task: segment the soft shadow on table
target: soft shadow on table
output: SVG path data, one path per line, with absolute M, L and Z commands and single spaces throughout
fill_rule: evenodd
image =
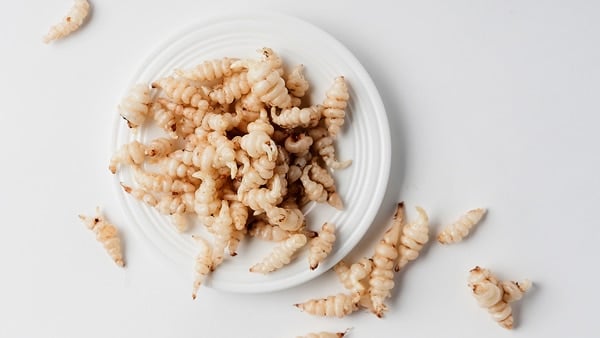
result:
M 514 302 L 509 305 L 511 305 L 514 323 L 514 329 L 518 328 L 522 324 L 521 315 L 523 311 L 523 307 L 527 308 L 528 307 L 526 303 L 535 302 L 534 298 L 537 298 L 540 291 L 543 292 L 543 286 L 538 283 L 534 281 L 533 285 L 532 285 L 531 289 L 526 292 L 521 300 Z M 527 315 L 524 316 L 527 317 Z

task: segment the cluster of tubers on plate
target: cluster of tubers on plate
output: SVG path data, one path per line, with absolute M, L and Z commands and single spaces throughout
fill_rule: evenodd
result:
M 309 230 L 301 208 L 309 202 L 326 203 L 337 209 L 343 209 L 343 203 L 336 189 L 333 171 L 349 167 L 351 160 L 337 161 L 333 142 L 342 131 L 350 92 L 343 76 L 337 77 L 318 103 L 309 104 L 306 94 L 310 86 L 303 72 L 304 66 L 300 64 L 286 71 L 282 58 L 267 46 L 259 50 L 260 58 L 225 58 L 206 60 L 188 69 L 177 69 L 170 75 L 146 84 L 135 84 L 117 108 L 134 135 L 139 135 L 141 129 L 155 127 L 163 135 L 144 143 L 136 140 L 121 145 L 110 160 L 109 169 L 113 174 L 124 168 L 128 170 L 133 182 L 120 182 L 125 192 L 170 218 L 175 228 L 181 232 L 187 231 L 190 223 L 200 223 L 212 236 L 212 241 L 195 234 L 194 240 L 198 245 L 192 294 L 195 299 L 199 287 L 224 260 L 227 254 L 235 257 L 239 243 L 249 236 L 277 242 L 269 254 L 248 269 L 252 272 L 267 274 L 290 263 L 300 249 L 308 245 L 308 266 L 315 270 L 332 250 L 336 237 L 336 224 L 325 223 L 320 231 Z

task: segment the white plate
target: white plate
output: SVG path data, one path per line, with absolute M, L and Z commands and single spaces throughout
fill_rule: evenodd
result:
M 251 239 L 241 244 L 237 257 L 229 257 L 210 277 L 205 285 L 221 290 L 236 292 L 262 292 L 278 290 L 294 286 L 314 278 L 337 263 L 356 245 L 368 229 L 378 210 L 386 189 L 390 167 L 390 137 L 386 114 L 380 97 L 370 77 L 355 57 L 340 43 L 328 34 L 312 25 L 295 18 L 274 14 L 259 14 L 221 18 L 200 22 L 180 32 L 170 39 L 160 44 L 141 66 L 131 83 L 147 83 L 169 74 L 176 68 L 185 68 L 205 60 L 227 56 L 259 58 L 257 49 L 266 46 L 273 48 L 283 58 L 287 67 L 300 63 L 305 64 L 305 74 L 311 85 L 310 96 L 318 103 L 336 76 L 344 75 L 349 85 L 350 99 L 344 130 L 336 143 L 338 160 L 353 159 L 353 164 L 348 168 L 334 173 L 338 190 L 345 204 L 345 210 L 341 212 L 325 204 L 309 205 L 305 210 L 310 229 L 319 229 L 324 220 L 335 223 L 338 227 L 336 244 L 328 259 L 314 271 L 309 270 L 305 250 L 289 265 L 271 274 L 263 275 L 249 272 L 248 268 L 261 259 L 275 244 Z M 119 181 L 132 182 L 126 169 L 115 175 L 116 186 L 125 212 L 149 242 L 175 263 L 191 278 L 196 248 L 189 234 L 180 234 L 175 231 L 167 218 L 125 194 L 119 185 Z M 122 119 L 117 118 L 112 149 L 135 139 L 146 142 L 151 136 L 143 132 L 133 136 Z

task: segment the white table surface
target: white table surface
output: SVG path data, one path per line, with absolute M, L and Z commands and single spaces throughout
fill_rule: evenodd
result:
M 0 144 L 3 148 L 0 175 L 0 208 L 2 231 L 0 238 L 0 337 L 293 337 L 311 331 L 352 329 L 350 337 L 591 337 L 597 335 L 598 281 L 600 176 L 600 60 L 600 5 L 593 1 L 367 1 L 143 1 L 93 1 L 93 16 L 81 31 L 58 44 L 44 45 L 40 41 L 47 28 L 61 18 L 71 4 L 70 0 L 0 2 Z M 191 22 L 232 11 L 267 9 L 296 16 L 325 29 L 347 46 L 365 66 L 381 93 L 389 118 L 393 144 L 392 177 L 376 223 L 353 254 L 368 252 L 385 227 L 396 201 L 405 200 L 412 216 L 415 204 L 424 206 L 431 215 L 433 234 L 467 208 L 488 206 L 490 214 L 467 242 L 446 248 L 432 241 L 419 258 L 397 277 L 389 312 L 383 320 L 363 311 L 342 319 L 316 318 L 300 312 L 290 304 L 342 290 L 331 272 L 298 287 L 270 294 L 231 294 L 203 288 L 196 302 L 190 299 L 190 278 L 178 272 L 128 225 L 106 166 L 110 156 L 109 145 L 116 105 L 137 66 L 156 44 Z M 517 327 L 512 333 L 501 329 L 476 303 L 465 283 L 468 270 L 477 264 L 490 268 L 504 279 L 531 278 L 536 286 L 515 308 Z M 91 213 L 100 204 L 114 223 L 122 225 L 128 266 L 125 270 L 117 269 L 76 217 L 81 212 Z

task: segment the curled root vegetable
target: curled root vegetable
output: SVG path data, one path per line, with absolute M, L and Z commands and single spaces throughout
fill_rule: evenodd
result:
M 48 33 L 43 38 L 43 43 L 48 43 L 66 37 L 78 29 L 83 23 L 89 12 L 90 6 L 88 0 L 75 0 L 73 5 L 63 20 L 59 23 L 51 27 Z
M 276 162 L 272 160 L 269 160 L 269 156 L 265 155 L 252 160 L 251 163 L 252 166 L 256 171 L 263 179 L 268 180 L 272 178 L 274 174 L 274 170 L 276 165 Z
M 278 74 L 284 76 L 283 61 L 279 55 L 272 49 L 268 47 L 264 47 L 256 51 L 258 52 L 263 56 L 263 60 L 270 65 L 271 69 L 275 70 Z
M 169 154 L 174 150 L 175 143 L 174 143 L 173 139 L 164 137 L 160 137 L 152 140 L 145 148 L 145 154 L 149 160 L 154 160 L 165 157 Z
M 271 71 L 264 79 L 257 83 L 255 83 L 252 87 L 253 94 L 259 97 L 263 102 L 273 106 L 283 108 L 291 106 L 291 98 L 288 93 L 283 79 L 281 77 L 276 71 Z
M 159 172 L 160 172 L 171 177 L 180 178 L 186 178 L 192 177 L 193 173 L 196 171 L 191 164 L 186 164 L 183 158 L 176 156 L 172 156 L 177 153 L 172 153 L 166 158 L 161 159 Z M 192 152 L 184 152 L 187 154 L 192 155 Z
M 237 169 L 237 164 L 235 160 L 235 147 L 234 142 L 230 140 L 221 132 L 213 131 L 208 136 L 208 141 L 211 145 L 215 147 L 215 156 L 213 160 L 213 165 L 216 169 L 221 168 L 229 168 L 230 173 L 232 178 L 236 177 Z
M 125 192 L 137 199 L 144 202 L 150 206 L 154 207 L 161 213 L 167 215 L 182 214 L 193 208 L 194 202 L 194 193 L 184 193 L 177 195 L 170 195 L 170 194 L 158 196 L 158 197 L 144 189 L 131 187 L 121 183 L 121 185 Z
M 352 162 L 351 160 L 341 161 L 336 160 L 335 155 L 335 149 L 333 143 L 333 138 L 329 134 L 327 130 L 319 127 L 309 130 L 309 134 L 313 139 L 313 148 L 315 152 L 321 156 L 328 167 L 332 169 L 343 169 L 349 166 Z
M 261 177 L 260 173 L 255 169 L 251 167 L 247 167 L 245 172 L 240 182 L 237 193 L 238 199 L 243 201 L 247 197 L 245 197 L 251 190 L 257 189 L 264 184 L 266 184 L 267 180 Z
M 203 144 L 194 147 L 193 152 L 193 156 L 192 160 L 194 166 L 200 169 L 200 170 L 192 175 L 194 177 L 198 172 L 203 173 L 209 175 L 216 175 L 216 171 L 213 164 L 215 163 L 216 159 L 216 148 L 207 142 Z
M 231 232 L 231 236 L 228 243 L 228 249 L 230 256 L 236 256 L 237 254 L 237 249 L 239 245 L 247 233 L 247 229 L 245 228 L 244 228 L 240 230 L 234 228 Z
M 291 259 L 295 252 L 306 244 L 307 240 L 306 236 L 303 234 L 294 234 L 274 248 L 262 261 L 254 265 L 250 268 L 250 272 L 267 273 L 274 271 L 290 263 Z
M 469 271 L 468 285 L 477 301 L 480 306 L 486 308 L 494 320 L 501 326 L 507 329 L 512 329 L 514 324 L 512 309 L 509 303 L 520 299 L 525 291 L 529 289 L 531 285 L 531 281 L 525 281 L 520 285 L 514 282 L 501 282 L 492 274 L 490 270 L 477 266 Z
M 350 268 L 344 260 L 342 260 L 336 264 L 333 268 L 333 269 L 337 276 L 339 281 L 340 281 L 345 288 L 349 290 L 353 289 L 354 285 L 353 281 L 349 278 L 350 274 Z
M 117 172 L 117 168 L 119 164 L 132 164 L 139 165 L 143 163 L 145 159 L 145 153 L 146 147 L 141 143 L 137 141 L 131 141 L 133 142 L 122 145 L 120 149 L 112 156 L 109 166 L 109 170 L 114 174 Z
M 290 237 L 292 233 L 288 231 L 281 229 L 279 226 L 270 224 L 263 220 L 256 220 L 250 224 L 249 234 L 253 237 L 258 238 L 262 240 L 269 241 L 275 241 L 277 242 L 282 241 Z
M 323 115 L 325 119 L 325 124 L 331 136 L 335 138 L 339 133 L 344 122 L 345 116 L 345 110 L 349 97 L 348 89 L 344 77 L 341 76 L 336 78 L 333 84 L 326 93 L 326 98 L 323 103 Z
M 226 58 L 219 59 L 207 60 L 188 70 L 182 70 L 178 69 L 174 72 L 179 76 L 189 79 L 189 80 L 202 82 L 207 81 L 212 81 L 230 76 L 232 73 L 231 64 L 238 60 L 230 58 L 224 57 Z
M 344 287 L 353 293 L 364 294 L 368 287 L 365 284 L 373 268 L 373 260 L 364 257 L 355 263 L 349 266 L 348 267 L 344 261 L 341 261 L 333 268 Z
M 321 184 L 327 192 L 327 200 L 328 204 L 339 210 L 343 210 L 343 203 L 337 191 L 334 180 L 329 171 L 318 164 L 317 161 L 312 161 L 310 172 L 310 175 L 315 182 Z
M 176 104 L 185 104 L 194 107 L 201 107 L 207 105 L 207 94 L 204 88 L 196 86 L 195 84 L 189 81 L 185 81 L 181 79 L 177 79 L 173 77 L 166 77 L 152 83 L 152 87 L 162 89 Z
M 297 231 L 303 227 L 305 218 L 301 210 L 297 208 L 285 208 L 275 207 L 267 210 L 266 214 L 269 221 L 273 224 L 277 225 L 281 228 L 287 231 Z
M 489 270 L 480 268 L 478 266 L 470 271 L 469 280 L 469 286 L 473 292 L 473 294 L 480 306 L 486 308 L 491 315 L 493 319 L 497 321 L 501 326 L 508 329 L 512 329 L 513 325 L 513 321 L 512 310 L 509 304 L 503 300 L 503 294 L 504 292 L 498 280 L 493 276 Z
M 193 184 L 176 178 L 175 179 L 170 176 L 146 172 L 138 167 L 134 168 L 133 176 L 136 182 L 143 188 L 155 192 L 173 192 L 178 193 L 193 192 L 197 189 Z
M 251 87 L 252 94 L 259 98 L 263 102 L 269 105 L 281 108 L 286 108 L 291 106 L 291 98 L 285 85 L 285 82 L 281 76 L 281 60 L 271 49 L 263 49 L 261 51 L 265 57 L 264 60 L 259 61 L 249 60 L 234 63 L 231 67 L 245 67 L 248 71 L 247 79 Z
M 486 213 L 486 209 L 478 208 L 469 211 L 463 215 L 456 221 L 450 225 L 443 229 L 441 233 L 439 233 L 437 238 L 439 243 L 446 244 L 450 244 L 460 242 L 463 238 L 467 236 L 473 227 L 479 223 L 479 222 Z
M 226 200 L 221 201 L 221 207 L 218 216 L 215 218 L 211 228 L 215 237 L 215 243 L 213 251 L 213 266 L 215 267 L 219 265 L 223 262 L 225 249 L 227 248 L 232 236 L 233 230 L 233 221 L 230 213 L 229 204 Z
M 212 130 L 217 131 L 222 133 L 223 132 L 231 130 L 239 124 L 238 117 L 231 114 L 227 112 L 220 112 L 210 112 L 205 114 L 202 119 L 201 125 L 204 130 Z M 195 126 L 201 126 L 199 124 Z
M 335 234 L 336 224 L 328 223 L 327 222 L 323 224 L 322 229 L 309 243 L 309 254 L 308 258 L 310 269 L 312 270 L 316 269 L 321 262 L 327 257 L 332 250 L 336 238 Z
M 359 296 L 355 294 L 350 294 L 338 293 L 338 294 L 329 296 L 321 299 L 312 299 L 303 303 L 295 304 L 294 305 L 304 312 L 312 315 L 321 316 L 342 318 L 350 314 L 358 309 L 358 302 Z
M 177 123 L 176 116 L 173 111 L 167 109 L 161 104 L 156 102 L 150 106 L 150 111 L 158 126 L 168 133 L 169 137 L 176 139 L 178 138 L 177 132 Z
M 343 332 L 335 332 L 337 333 L 327 332 L 309 333 L 303 336 L 298 336 L 295 338 L 341 338 L 345 336 L 347 334 L 348 330 L 347 330 Z
M 268 241 L 272 241 L 279 242 L 288 239 L 292 235 L 299 232 L 294 232 L 284 230 L 279 226 L 270 224 L 264 220 L 258 219 L 249 224 L 249 232 L 250 236 L 263 240 Z M 305 229 L 303 229 L 300 232 L 304 234 L 308 239 L 316 237 L 317 233 L 313 231 Z
M 244 95 L 248 93 L 251 89 L 247 79 L 247 72 L 241 72 L 233 75 L 225 79 L 223 83 L 212 90 L 209 94 L 211 100 L 220 104 L 230 104 L 234 101 L 241 98 Z
M 208 241 L 202 237 L 197 235 L 192 236 L 194 241 L 198 244 L 200 248 L 195 260 L 195 265 L 194 269 L 195 273 L 195 277 L 193 282 L 192 293 L 192 298 L 196 299 L 198 290 L 201 285 L 213 269 L 212 254 L 212 248 Z
M 266 154 L 270 160 L 274 160 L 277 155 L 277 147 L 275 142 L 270 138 L 269 131 L 273 129 L 266 127 L 263 119 L 252 122 L 252 123 L 248 125 L 248 133 L 241 138 L 240 145 L 248 154 L 251 158 L 257 158 Z
M 395 267 L 395 271 L 399 271 L 401 269 L 409 262 L 417 258 L 424 244 L 428 242 L 429 238 L 429 222 L 428 217 L 424 209 L 420 207 L 416 207 L 418 215 L 417 220 L 408 224 L 403 227 L 401 237 L 400 235 L 399 254 L 398 264 Z
M 238 114 L 242 119 L 248 123 L 253 121 L 257 119 L 261 111 L 266 109 L 266 105 L 257 97 L 250 92 L 240 98 L 240 100 L 236 101 L 234 106 L 236 114 Z
M 283 109 L 278 112 L 275 107 L 271 107 L 271 118 L 274 123 L 281 127 L 287 129 L 315 127 L 319 122 L 321 117 L 322 107 L 317 105 L 317 106 L 302 108 L 295 107 Z
M 273 169 L 274 174 L 281 176 L 284 182 L 287 187 L 287 183 L 286 176 L 289 171 L 290 155 L 287 151 L 283 146 L 278 146 L 278 156 L 275 162 L 275 166 Z
M 101 214 L 99 208 L 96 208 L 96 215 L 93 217 L 83 215 L 79 215 L 79 218 L 83 221 L 86 226 L 96 234 L 96 239 L 102 244 L 109 255 L 118 266 L 123 267 L 124 263 L 120 237 L 117 229 L 114 225 L 109 223 Z
M 126 185 L 125 184 L 121 182 L 121 185 L 125 192 L 129 194 L 135 198 L 145 203 L 150 206 L 155 207 L 157 206 L 158 202 L 157 198 L 152 194 L 143 189 L 133 187 Z
M 198 99 L 194 106 L 190 106 L 174 102 L 169 99 L 159 98 L 156 101 L 168 112 L 175 118 L 175 126 L 162 127 L 171 135 L 176 131 L 182 134 L 183 137 L 194 133 L 196 127 L 200 126 L 204 121 L 205 116 L 209 110 L 209 102 L 207 101 Z M 172 131 L 169 133 L 169 127 Z M 178 136 L 174 138 L 180 138 Z
M 177 230 L 179 232 L 183 232 L 187 230 L 189 225 L 188 222 L 186 215 L 183 213 L 178 213 L 171 215 L 171 221 L 174 226 Z
M 283 196 L 282 193 L 282 181 L 283 181 L 279 175 L 273 177 L 272 183 L 269 188 L 257 188 L 251 189 L 248 193 L 244 195 L 242 202 L 253 210 L 260 212 L 264 212 L 273 209 L 276 205 L 280 203 Z
M 372 258 L 374 265 L 369 281 L 369 294 L 373 308 L 374 314 L 381 318 L 388 308 L 384 302 L 390 295 L 391 290 L 394 286 L 394 264 L 398 257 L 398 250 L 397 246 L 404 221 L 404 205 L 401 201 L 397 207 L 393 218 L 391 227 L 385 232 L 382 238 L 375 248 L 375 252 Z
M 300 178 L 306 195 L 309 200 L 319 202 L 323 202 L 327 201 L 328 194 L 323 185 L 312 180 L 309 176 L 310 169 L 312 168 L 312 165 L 308 165 L 304 167 L 302 175 Z
M 310 148 L 313 143 L 313 139 L 309 136 L 304 133 L 298 134 L 293 134 L 287 137 L 284 142 L 284 146 L 287 151 L 292 154 L 297 154 L 297 156 L 303 156 L 309 152 Z
M 149 105 L 151 101 L 150 90 L 146 84 L 137 84 L 131 88 L 129 92 L 122 100 L 118 108 L 119 113 L 123 119 L 125 119 L 130 128 L 135 128 L 142 125 L 145 121 L 149 111 Z
M 248 207 L 242 203 L 236 200 L 232 200 L 229 205 L 232 219 L 235 229 L 239 231 L 244 230 L 249 216 Z
M 182 193 L 176 195 L 170 194 L 162 195 L 158 200 L 158 204 L 154 207 L 161 213 L 167 215 L 179 214 L 184 213 L 193 208 L 194 202 L 194 193 Z
M 305 78 L 303 73 L 304 65 L 300 64 L 295 66 L 292 70 L 287 77 L 286 86 L 291 94 L 297 98 L 302 98 L 305 94 L 309 88 L 309 82 Z
M 520 300 L 527 291 L 531 288 L 532 284 L 531 280 L 524 280 L 520 282 L 510 281 L 501 281 L 501 285 L 504 292 L 503 300 L 509 303 Z
M 310 175 L 312 179 L 316 182 L 320 183 L 328 192 L 330 191 L 335 192 L 335 183 L 333 178 L 329 172 L 324 168 L 319 165 L 318 162 L 313 160 L 310 166 Z
M 309 162 L 312 157 L 312 153 L 306 153 L 301 156 L 296 153 L 295 158 L 292 163 L 288 169 L 288 182 L 293 183 L 299 180 L 303 173 L 304 168 Z
M 202 182 L 195 192 L 195 199 L 194 210 L 198 216 L 209 216 L 216 213 L 218 209 L 221 205 L 219 199 L 217 189 L 219 189 L 222 183 L 214 173 L 199 171 L 193 174 L 194 177 L 201 179 Z

